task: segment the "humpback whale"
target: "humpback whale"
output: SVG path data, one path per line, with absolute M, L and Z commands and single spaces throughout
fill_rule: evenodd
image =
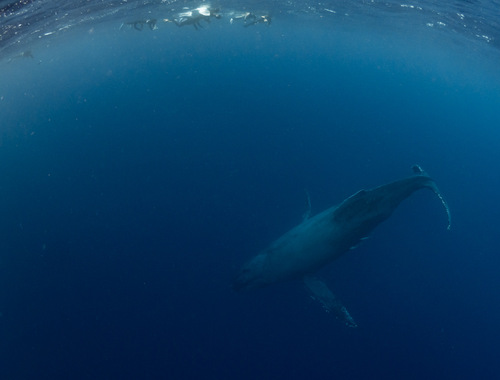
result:
M 240 291 L 263 287 L 276 283 L 291 280 L 302 280 L 314 299 L 318 301 L 327 311 L 331 312 L 348 326 L 356 328 L 356 323 L 342 303 L 330 290 L 324 282 L 315 275 L 317 271 L 346 252 L 354 248 L 364 239 L 381 223 L 387 219 L 402 201 L 418 190 L 426 188 L 432 190 L 440 200 L 445 209 L 448 220 L 448 230 L 451 226 L 450 211 L 436 184 L 419 165 L 414 165 L 413 175 L 369 190 L 361 190 L 344 200 L 340 205 L 332 207 L 309 219 L 309 211 L 305 216 L 303 222 L 280 237 L 269 246 L 247 262 L 242 268 L 233 283 L 233 289 Z

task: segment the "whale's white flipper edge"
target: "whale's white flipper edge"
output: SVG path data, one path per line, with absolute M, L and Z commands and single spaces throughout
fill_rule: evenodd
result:
M 324 282 L 317 277 L 312 275 L 306 275 L 303 279 L 304 283 L 309 291 L 312 293 L 312 298 L 320 303 L 327 312 L 332 312 L 338 320 L 340 320 L 346 324 L 346 326 L 354 328 L 358 326 L 348 311 L 339 299 L 339 298 L 334 295 Z

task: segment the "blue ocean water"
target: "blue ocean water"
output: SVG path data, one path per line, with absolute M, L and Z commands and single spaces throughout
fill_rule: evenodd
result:
M 85 12 L 51 7 L 49 2 L 2 2 L 0 105 L 0 375 L 2 379 L 192 379 L 201 378 L 283 379 L 324 378 L 349 379 L 461 379 L 498 377 L 499 298 L 497 227 L 500 149 L 500 91 L 497 2 L 458 2 L 448 5 L 359 2 L 305 4 L 227 2 L 219 4 L 222 18 L 180 27 L 163 20 L 200 5 L 193 2 L 121 2 L 122 8 L 85 1 Z M 452 230 L 446 231 L 446 216 L 438 199 L 429 191 L 416 192 L 362 245 L 325 268 L 320 274 L 348 308 L 359 327 L 347 328 L 312 300 L 300 282 L 284 283 L 240 295 L 231 289 L 231 283 L 243 263 L 303 219 L 309 194 L 314 215 L 359 191 L 410 175 L 412 164 L 419 164 L 435 179 L 452 210 Z M 244 26 L 232 10 L 254 12 L 257 16 L 272 15 L 272 22 Z M 157 18 L 157 30 L 134 28 L 134 22 Z

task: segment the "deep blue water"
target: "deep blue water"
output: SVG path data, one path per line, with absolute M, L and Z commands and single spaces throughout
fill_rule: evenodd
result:
M 0 375 L 2 379 L 236 379 L 444 379 L 497 378 L 500 305 L 498 244 L 500 136 L 500 97 L 497 52 L 464 42 L 451 44 L 431 33 L 395 34 L 368 25 L 353 27 L 279 18 L 271 24 L 245 28 L 212 22 L 203 29 L 166 27 L 153 31 L 118 30 L 118 24 L 100 24 L 91 30 L 78 30 L 32 47 L 34 58 L 2 60 L 0 84 L 0 232 Z M 243 263 L 301 220 L 310 194 L 313 214 L 338 203 L 355 192 L 407 176 L 417 162 L 436 180 L 452 211 L 452 231 L 446 231 L 446 216 L 438 199 L 428 190 L 412 196 L 358 248 L 325 268 L 320 274 L 348 308 L 360 327 L 348 329 L 311 299 L 301 283 L 286 283 L 244 294 L 232 292 L 230 284 Z

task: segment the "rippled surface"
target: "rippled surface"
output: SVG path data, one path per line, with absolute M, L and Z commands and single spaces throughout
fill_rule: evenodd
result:
M 182 13 L 206 4 L 213 9 L 217 9 L 221 17 L 216 21 L 230 23 L 233 15 L 248 12 L 257 15 L 271 15 L 274 22 L 282 22 L 287 19 L 296 22 L 306 21 L 310 22 L 320 18 L 326 19 L 334 26 L 341 21 L 355 24 L 360 23 L 379 28 L 395 28 L 400 33 L 415 33 L 415 29 L 436 29 L 436 39 L 444 36 L 474 47 L 488 45 L 498 48 L 500 44 L 500 2 L 496 0 L 480 1 L 453 1 L 449 2 L 423 1 L 382 1 L 374 0 L 305 2 L 279 1 L 220 1 L 211 3 L 196 1 L 155 0 L 147 1 L 85 1 L 21 0 L 21 1 L 0 1 L 0 53 L 4 58 L 19 54 L 35 41 L 49 38 L 80 26 L 90 28 L 98 23 L 109 23 L 117 27 L 123 23 L 132 23 L 151 19 L 160 20 L 156 27 L 173 27 L 160 21 L 177 17 Z

